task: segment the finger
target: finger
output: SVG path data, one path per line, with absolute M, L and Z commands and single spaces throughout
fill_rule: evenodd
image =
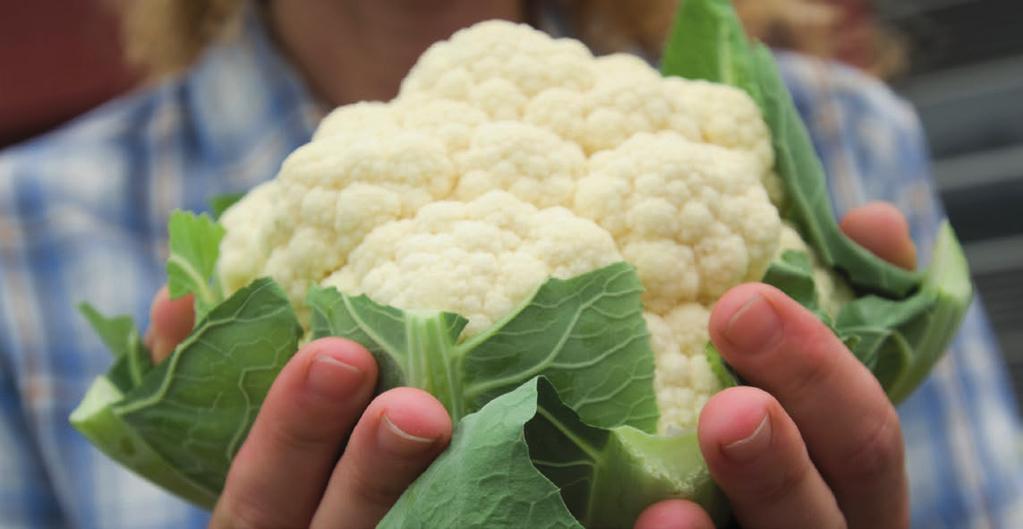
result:
M 757 283 L 736 287 L 719 300 L 711 316 L 710 331 L 712 339 L 730 365 L 748 381 L 775 396 L 801 431 L 813 460 L 832 489 L 852 528 L 869 527 L 896 527 L 908 524 L 908 498 L 902 439 L 897 415 L 877 380 L 816 317 L 775 288 Z
M 447 445 L 450 439 L 452 426 L 451 420 L 443 406 L 431 395 L 421 390 L 409 388 L 397 388 L 379 395 L 366 410 L 352 434 L 347 448 L 332 476 L 326 492 L 310 527 L 323 529 L 341 527 L 356 529 L 374 527 L 404 491 Z
M 843 232 L 860 245 L 881 258 L 905 269 L 914 269 L 916 265 L 916 248 L 910 236 L 908 223 L 902 213 L 889 203 L 873 202 L 849 211 L 839 224 Z
M 151 357 L 154 363 L 159 363 L 168 357 L 177 345 L 189 335 L 194 325 L 193 295 L 187 295 L 174 299 L 170 298 L 168 289 L 165 285 L 158 292 L 154 298 L 150 312 L 150 325 L 145 338 L 145 344 L 149 348 Z
M 308 343 L 288 363 L 274 382 L 244 444 L 232 464 L 223 493 L 214 511 L 210 527 L 217 529 L 240 527 L 308 527 L 348 433 L 371 397 L 376 382 L 377 368 L 372 356 L 360 345 L 338 338 L 325 338 Z
M 761 529 L 783 527 L 790 529 L 839 529 L 847 527 L 834 496 L 811 461 L 797 427 L 773 397 L 761 390 L 750 387 L 737 387 L 718 393 L 705 406 L 700 416 L 698 430 L 701 449 L 713 478 L 728 498 L 736 518 L 744 529 Z
M 634 525 L 634 529 L 714 529 L 714 525 L 707 513 L 698 504 L 684 500 L 667 500 L 656 503 L 644 510 Z

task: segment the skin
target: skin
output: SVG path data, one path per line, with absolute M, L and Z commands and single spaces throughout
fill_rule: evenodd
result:
M 389 100 L 396 95 L 401 81 L 423 51 L 433 43 L 447 38 L 455 31 L 485 19 L 525 20 L 523 2 L 516 0 L 291 0 L 269 2 L 269 14 L 271 26 L 281 46 L 320 98 L 334 106 L 365 100 Z
M 765 285 L 749 284 L 733 288 L 716 305 L 710 321 L 710 335 L 722 355 L 752 386 L 724 390 L 707 402 L 699 421 L 700 445 L 712 474 L 731 501 L 736 516 L 745 529 L 908 528 L 908 495 L 898 417 L 875 379 L 818 320 L 780 292 Z M 297 353 L 275 381 L 247 439 L 233 463 L 210 525 L 213 529 L 299 527 L 373 528 L 404 490 L 449 443 L 452 424 L 442 405 L 425 391 L 401 387 L 371 398 L 378 370 L 370 354 L 358 344 L 334 337 L 310 342 Z M 294 0 L 287 2 L 269 1 L 269 23 L 281 47 L 322 100 L 332 105 L 393 98 L 404 75 L 425 48 L 462 27 L 487 18 L 524 19 L 521 1 L 514 0 Z M 911 269 L 915 264 L 915 252 L 904 217 L 888 204 L 870 204 L 848 214 L 841 227 L 852 238 L 882 258 Z M 146 341 L 159 363 L 188 335 L 194 320 L 191 298 L 171 300 L 164 288 L 154 298 Z M 698 505 L 680 499 L 653 504 L 637 521 L 634 529 L 709 529 L 714 526 Z
M 710 336 L 724 357 L 752 386 L 731 388 L 712 396 L 700 415 L 698 432 L 701 449 L 714 478 L 731 501 L 736 518 L 744 529 L 909 528 L 908 484 L 904 464 L 904 450 L 897 413 L 876 380 L 815 317 L 776 289 L 762 284 L 746 284 L 730 290 L 716 305 L 710 320 Z M 908 268 L 915 266 L 915 252 L 904 218 L 890 204 L 872 203 L 849 213 L 841 225 L 846 234 L 881 258 Z M 708 517 L 694 514 L 700 508 L 686 501 L 670 501 L 651 506 L 637 522 L 634 529 L 703 529 L 713 527 Z
M 898 416 L 874 377 L 845 348 L 818 319 L 776 289 L 762 284 L 746 284 L 731 289 L 716 305 L 710 321 L 710 335 L 723 356 L 752 386 L 730 388 L 712 397 L 701 413 L 698 430 L 701 449 L 713 476 L 731 501 L 735 515 L 745 529 L 906 528 L 909 524 L 909 504 Z M 359 345 L 337 337 L 311 341 L 296 354 L 273 384 L 253 428 L 231 468 L 223 494 L 214 511 L 211 528 L 333 527 L 372 528 L 410 484 L 450 442 L 452 423 L 442 405 L 428 393 L 412 388 L 397 388 L 371 399 L 378 371 L 371 355 Z M 841 225 L 848 235 L 879 257 L 908 266 L 915 251 L 903 218 L 890 204 L 870 204 L 849 213 Z M 164 360 L 191 329 L 194 320 L 190 298 L 171 300 L 163 288 L 154 299 L 147 342 L 157 362 Z M 653 505 L 636 522 L 635 529 L 710 529 L 714 525 L 695 503 L 673 499 Z

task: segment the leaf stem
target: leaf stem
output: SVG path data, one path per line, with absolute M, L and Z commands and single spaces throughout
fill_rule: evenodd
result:
M 538 407 L 537 412 L 563 435 L 588 456 L 592 461 L 592 466 L 600 466 L 603 456 L 602 452 L 582 438 L 574 433 L 568 426 L 564 424 L 556 417 L 543 407 Z
M 462 377 L 458 368 L 460 361 L 455 356 L 455 344 L 450 331 L 451 326 L 444 313 L 432 311 L 407 311 L 405 321 L 407 356 L 406 374 L 409 378 L 408 383 L 413 386 L 422 388 L 437 397 L 450 413 L 453 421 L 457 421 L 465 415 L 465 404 L 462 387 Z

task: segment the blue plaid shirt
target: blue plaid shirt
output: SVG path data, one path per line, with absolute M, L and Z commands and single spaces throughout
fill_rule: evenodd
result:
M 249 24 L 240 39 L 211 49 L 184 77 L 109 103 L 57 131 L 0 154 L 0 527 L 11 528 L 71 527 L 113 529 L 205 527 L 209 515 L 165 493 L 110 461 L 70 427 L 67 419 L 93 378 L 106 370 L 112 359 L 73 306 L 88 299 L 107 313 L 129 313 L 145 327 L 150 298 L 163 281 L 167 217 L 172 208 L 204 209 L 209 196 L 243 190 L 274 176 L 285 155 L 309 139 L 322 110 L 256 24 Z M 1023 528 L 1020 499 L 1022 474 L 1018 459 L 1019 426 L 1003 365 L 981 309 L 975 305 L 953 349 L 924 386 L 900 409 L 907 443 L 915 528 Z M 840 213 L 871 198 L 892 201 L 908 214 L 915 239 L 926 256 L 942 213 L 930 186 L 925 145 L 914 112 L 881 85 L 852 70 L 785 55 L 781 64 L 829 169 L 834 200 Z

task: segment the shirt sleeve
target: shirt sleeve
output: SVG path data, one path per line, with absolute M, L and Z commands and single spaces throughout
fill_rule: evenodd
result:
M 1023 464 L 1020 457 L 1021 426 L 1007 371 L 980 300 L 975 299 L 950 350 L 921 387 L 899 407 L 907 453 L 907 465 L 910 478 L 913 528 L 980 528 L 1011 529 L 1023 527 Z M 906 216 L 921 258 L 929 256 L 940 224 L 945 215 L 932 183 L 926 140 L 914 109 L 881 83 L 853 69 L 785 53 L 780 57 L 783 73 L 826 168 L 833 205 L 838 215 L 870 200 L 884 200 L 894 203 Z

